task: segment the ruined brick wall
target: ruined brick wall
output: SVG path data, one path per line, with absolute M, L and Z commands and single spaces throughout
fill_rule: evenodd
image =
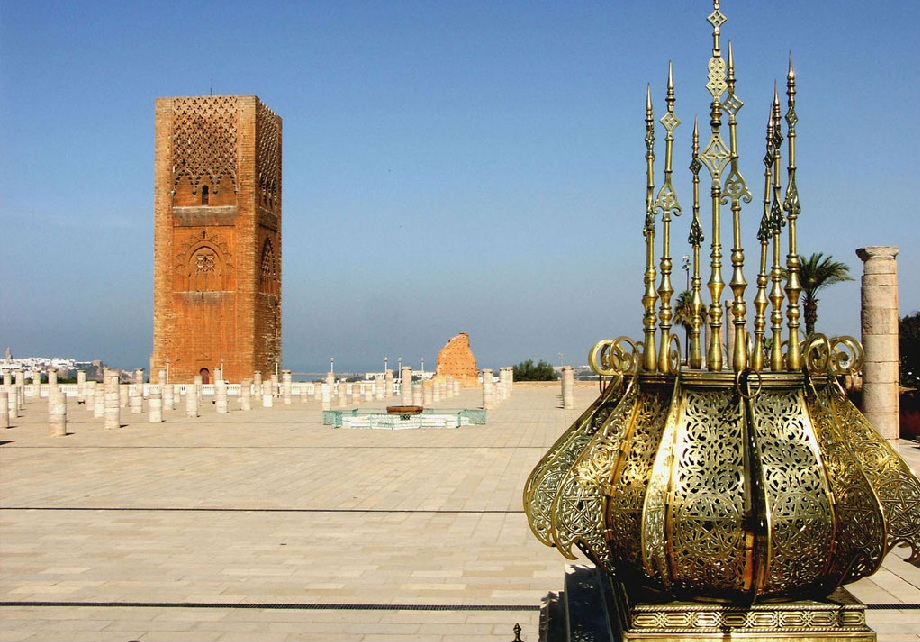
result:
M 281 180 L 282 120 L 254 96 L 201 96 L 158 99 L 156 105 L 154 263 L 154 343 L 149 372 L 166 367 L 168 358 L 171 382 L 190 381 L 205 368 L 210 373 L 223 362 L 225 378 L 235 382 L 250 376 L 255 369 L 270 375 L 281 362 Z
M 479 375 L 475 357 L 471 349 L 468 333 L 462 332 L 449 340 L 445 346 L 439 351 L 436 372 L 436 377 L 445 377 L 450 376 L 463 380 L 476 380 Z

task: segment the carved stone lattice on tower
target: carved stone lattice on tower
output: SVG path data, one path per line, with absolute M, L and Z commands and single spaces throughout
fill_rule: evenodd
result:
M 149 372 L 168 369 L 170 382 L 192 381 L 199 373 L 207 382 L 216 368 L 223 366 L 223 378 L 238 381 L 256 371 L 274 372 L 281 363 L 281 247 L 282 120 L 254 96 L 194 96 L 157 99 L 156 108 L 154 284 L 154 343 Z

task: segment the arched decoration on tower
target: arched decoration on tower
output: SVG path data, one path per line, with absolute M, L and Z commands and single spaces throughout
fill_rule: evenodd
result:
M 271 239 L 266 239 L 263 245 L 260 263 L 259 290 L 262 294 L 277 295 L 279 291 L 278 284 L 278 275 L 277 262 L 273 246 Z
M 219 250 L 211 244 L 201 243 L 190 252 L 186 270 L 187 280 L 186 291 L 202 292 L 221 291 L 226 289 L 224 281 L 224 260 Z

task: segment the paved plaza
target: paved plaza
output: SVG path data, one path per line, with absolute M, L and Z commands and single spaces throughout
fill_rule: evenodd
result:
M 121 430 L 103 431 L 103 422 L 70 399 L 68 437 L 50 438 L 46 401 L 28 400 L 24 415 L 0 435 L 0 642 L 22 641 L 202 642 L 324 640 L 511 641 L 514 623 L 521 623 L 523 641 L 537 640 L 540 600 L 562 588 L 567 560 L 532 537 L 520 500 L 526 478 L 543 453 L 597 395 L 595 386 L 576 387 L 575 410 L 562 410 L 558 386 L 516 384 L 512 396 L 489 412 L 487 425 L 445 429 L 393 431 L 334 429 L 322 425 L 320 408 L 315 402 L 217 414 L 209 402 L 198 419 L 187 419 L 183 409 L 165 412 L 165 423 L 155 425 L 123 408 Z M 869 608 L 867 615 L 881 642 L 920 641 L 920 571 L 903 561 L 904 550 L 890 554 L 882 571 L 849 587 Z M 467 390 L 435 407 L 476 408 L 483 402 L 480 390 Z M 900 451 L 916 471 L 920 466 L 920 448 L 905 442 Z

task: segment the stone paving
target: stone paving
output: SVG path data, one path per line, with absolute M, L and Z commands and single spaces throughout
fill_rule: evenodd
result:
M 536 641 L 540 600 L 561 588 L 567 560 L 532 537 L 520 501 L 525 479 L 542 454 L 595 397 L 596 387 L 576 387 L 575 409 L 563 410 L 559 387 L 515 385 L 514 394 L 489 413 L 488 425 L 444 430 L 381 431 L 336 429 L 322 425 L 319 404 L 282 405 L 218 415 L 207 402 L 200 418 L 187 419 L 182 408 L 164 412 L 164 424 L 148 424 L 145 416 L 122 412 L 122 429 L 105 431 L 101 420 L 69 400 L 67 437 L 50 438 L 46 401 L 28 401 L 25 414 L 0 433 L 0 641 L 284 641 L 511 640 L 513 624 L 521 623 L 523 640 Z M 866 612 L 881 642 L 920 641 L 920 571 L 904 562 L 895 551 L 878 574 L 851 586 L 852 592 L 869 605 L 893 605 Z M 445 408 L 479 407 L 482 392 L 465 389 L 460 396 L 434 405 Z M 902 453 L 917 470 L 920 448 L 904 443 Z

